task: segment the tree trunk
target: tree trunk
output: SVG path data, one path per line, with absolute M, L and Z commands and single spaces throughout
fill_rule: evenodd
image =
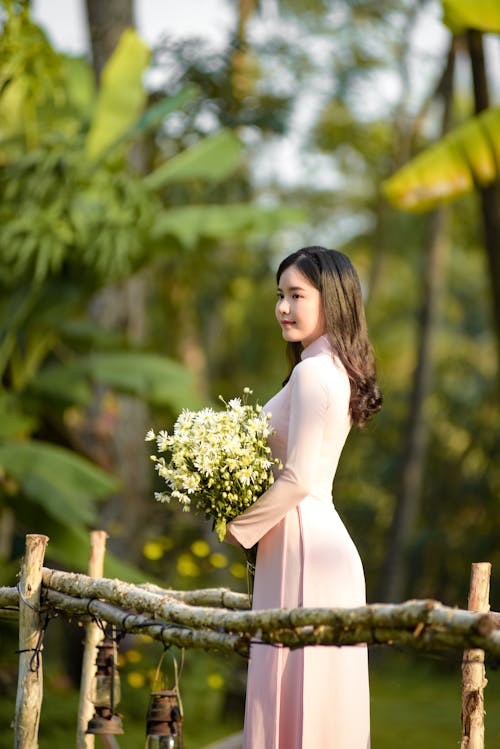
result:
M 497 341 L 498 367 L 499 386 L 500 384 L 500 191 L 497 183 L 479 190 L 480 194 L 484 237 L 491 287 L 493 314 L 493 323 Z M 475 111 L 477 115 L 490 106 L 489 95 L 482 39 L 482 33 L 475 30 L 469 30 L 467 35 L 472 72 L 475 104 Z
M 407 425 L 404 431 L 405 436 L 400 484 L 396 500 L 396 506 L 389 534 L 388 548 L 383 567 L 379 588 L 379 600 L 399 600 L 403 595 L 406 579 L 406 567 L 404 558 L 419 509 L 428 429 L 425 411 L 425 404 L 431 387 L 433 364 L 432 350 L 433 334 L 437 319 L 438 303 L 443 284 L 445 255 L 447 247 L 446 234 L 446 208 L 439 208 L 431 214 L 429 222 L 429 240 L 424 275 L 423 301 L 420 317 L 417 360 L 413 381 Z M 443 136 L 449 128 L 453 83 L 454 59 L 455 53 L 453 40 L 448 55 L 445 73 L 440 83 L 440 90 L 443 100 L 443 117 L 441 129 Z
M 106 468 L 115 472 L 121 477 L 123 489 L 120 494 L 111 497 L 101 510 L 101 522 L 110 532 L 109 548 L 119 556 L 138 560 L 142 541 L 141 532 L 150 503 L 151 478 L 143 436 L 150 425 L 148 409 L 139 398 L 117 395 L 114 427 L 98 437 L 90 422 L 88 433 L 88 453 Z M 148 284 L 147 273 L 142 273 L 122 283 L 106 288 L 95 297 L 89 308 L 89 315 L 102 327 L 122 331 L 129 345 L 141 345 L 146 338 L 147 324 L 146 304 Z M 133 0 L 86 0 L 87 13 L 95 75 L 98 82 L 103 68 L 125 30 L 133 25 Z M 147 158 L 140 142 L 136 142 L 128 158 L 137 172 L 147 172 Z M 95 423 L 101 422 L 105 408 L 102 404 L 106 394 L 96 390 Z
M 124 30 L 134 26 L 133 13 L 133 4 L 132 0 L 93 0 L 86 0 L 86 6 L 88 25 L 91 44 L 93 66 L 97 82 L 99 82 L 103 68 L 118 42 Z

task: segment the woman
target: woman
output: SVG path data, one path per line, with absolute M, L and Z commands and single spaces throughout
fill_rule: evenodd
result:
M 356 606 L 365 604 L 365 580 L 359 554 L 332 503 L 331 488 L 340 454 L 352 424 L 360 426 L 381 407 L 381 396 L 376 383 L 374 359 L 368 338 L 358 277 L 349 259 L 342 252 L 307 246 L 283 260 L 277 272 L 278 296 L 275 313 L 287 344 L 292 370 L 281 391 L 264 407 L 271 412 L 274 431 L 270 441 L 273 453 L 285 465 L 272 486 L 254 505 L 228 525 L 228 540 L 248 548 L 258 544 L 253 601 L 254 609 L 283 607 Z M 367 749 L 370 745 L 367 646 L 341 647 L 314 646 L 296 650 L 253 643 L 248 676 L 243 749 Z

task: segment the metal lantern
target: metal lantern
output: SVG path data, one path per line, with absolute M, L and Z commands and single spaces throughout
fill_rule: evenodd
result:
M 147 723 L 146 732 L 147 736 L 146 749 L 183 749 L 183 738 L 182 733 L 183 711 L 179 685 L 180 673 L 183 667 L 184 657 L 184 650 L 182 650 L 180 672 L 177 661 L 172 654 L 172 659 L 174 670 L 174 686 L 166 689 L 165 677 L 162 673 L 162 665 L 170 646 L 166 646 L 160 658 L 153 683 L 147 715 Z
M 93 701 L 95 708 L 94 715 L 88 724 L 86 733 L 98 735 L 123 734 L 123 729 L 121 716 L 115 713 L 115 707 L 119 703 L 121 694 L 119 674 L 116 665 L 116 645 L 113 639 L 107 636 L 97 647 L 95 693 Z
M 177 689 L 165 689 L 151 693 L 147 716 L 147 741 L 146 745 L 147 749 L 183 749 L 182 724 L 182 712 Z

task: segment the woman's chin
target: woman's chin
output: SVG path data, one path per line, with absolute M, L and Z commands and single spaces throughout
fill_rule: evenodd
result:
M 292 343 L 296 343 L 300 342 L 300 338 L 295 331 L 288 329 L 283 329 L 282 332 L 282 336 L 285 341 Z

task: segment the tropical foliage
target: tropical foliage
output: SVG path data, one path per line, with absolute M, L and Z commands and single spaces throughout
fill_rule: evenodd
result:
M 386 196 L 396 205 L 407 210 L 426 211 L 446 202 L 451 201 L 471 192 L 476 188 L 490 185 L 500 180 L 498 168 L 500 161 L 500 108 L 491 108 L 458 127 L 434 145 L 429 147 L 387 180 L 384 186 Z
M 483 187 L 499 181 L 500 177 L 498 170 L 500 147 L 500 109 L 492 108 L 462 124 L 441 140 L 417 156 L 385 182 L 385 194 L 398 207 L 413 210 L 427 210 L 443 202 L 453 200 L 472 191 L 477 187 Z M 485 32 L 500 33 L 500 9 L 497 2 L 482 0 L 472 5 L 465 0 L 442 0 L 444 15 L 443 21 L 454 34 L 462 33 L 469 29 L 478 29 Z
M 384 199 L 379 186 L 389 175 L 398 201 L 424 198 L 453 194 L 457 184 L 467 186 L 458 205 L 450 201 L 448 239 L 453 251 L 435 325 L 435 379 L 426 406 L 428 439 L 421 508 L 405 558 L 409 595 L 424 594 L 460 603 L 468 582 L 468 563 L 481 556 L 497 563 L 497 433 L 494 418 L 496 364 L 488 308 L 488 279 L 481 258 L 481 236 L 470 186 L 492 180 L 494 163 L 481 138 L 483 119 L 494 136 L 498 115 L 494 109 L 469 122 L 459 121 L 440 152 L 425 153 L 435 127 L 431 74 L 426 91 L 416 98 L 413 30 L 426 6 L 390 0 L 378 3 L 338 3 L 335 12 L 325 12 L 324 3 L 280 2 L 280 33 L 259 36 L 265 16 L 248 21 L 245 61 L 231 44 L 219 54 L 194 41 L 163 44 L 151 54 L 131 31 L 121 42 L 138 53 L 113 57 L 97 89 L 87 62 L 56 54 L 20 3 L 11 6 L 1 34 L 0 250 L 1 502 L 15 517 L 17 535 L 27 528 L 49 532 L 53 556 L 84 565 L 86 528 L 98 520 L 116 537 L 120 519 L 121 486 L 108 435 L 125 440 L 129 466 L 151 473 L 141 431 L 118 427 L 119 392 L 155 406 L 150 421 L 156 428 L 169 424 L 181 407 L 199 408 L 221 393 L 227 397 L 249 383 L 263 403 L 285 376 L 279 332 L 272 329 L 273 269 L 287 249 L 315 242 L 347 250 L 361 273 L 385 400 L 384 411 L 364 434 L 352 434 L 336 479 L 335 500 L 365 559 L 369 596 L 375 596 L 401 469 L 401 446 L 414 367 L 421 304 L 427 223 L 417 212 L 396 212 Z M 151 487 L 138 499 L 148 515 L 148 525 L 138 533 L 147 573 L 179 586 L 234 582 L 242 572 L 231 552 L 213 545 L 189 513 L 179 518 L 154 504 Z M 300 177 L 284 179 L 288 155 L 280 156 L 280 136 L 307 119 L 300 136 Z M 99 291 L 129 295 L 134 321 L 112 303 L 113 323 L 101 312 Z M 145 94 L 139 73 L 147 63 L 166 77 L 163 89 Z M 445 180 L 432 171 L 443 163 L 453 176 Z M 119 84 L 121 96 L 130 90 L 130 100 L 114 100 L 113 86 Z M 140 344 L 130 330 L 147 322 Z M 435 79 L 445 60 L 435 50 Z M 110 497 L 117 498 L 118 514 L 109 516 Z M 120 106 L 120 124 L 105 109 Z M 141 302 L 130 284 L 143 283 Z
M 470 562 L 488 558 L 493 564 L 491 604 L 498 609 L 499 507 L 497 364 L 489 309 L 491 269 L 485 269 L 476 187 L 495 186 L 498 176 L 498 109 L 464 121 L 473 110 L 472 92 L 462 88 L 452 107 L 454 129 L 442 143 L 435 143 L 439 113 L 435 95 L 450 35 L 437 19 L 435 4 L 388 0 L 328 3 L 299 0 L 230 6 L 255 11 L 235 24 L 234 38 L 220 51 L 199 40 L 166 38 L 151 52 L 132 30 L 126 33 L 97 85 L 88 61 L 56 53 L 29 14 L 27 1 L 1 3 L 0 66 L 0 547 L 2 577 L 14 579 L 25 531 L 47 532 L 51 559 L 69 569 L 87 565 L 87 527 L 99 524 L 109 532 L 108 575 L 137 579 L 148 576 L 173 587 L 228 586 L 245 589 L 245 567 L 234 549 L 219 544 L 200 518 L 154 503 L 151 466 L 143 440 L 148 426 L 169 428 L 181 408 L 200 409 L 221 393 L 227 398 L 249 384 L 262 404 L 276 390 L 286 373 L 279 330 L 273 328 L 274 270 L 285 252 L 313 242 L 341 248 L 351 256 L 361 275 L 385 408 L 364 431 L 351 433 L 337 473 L 333 498 L 360 551 L 365 566 L 369 600 L 376 599 L 403 462 L 403 447 L 425 300 L 429 219 L 418 210 L 448 202 L 443 275 L 432 324 L 434 376 L 424 404 L 427 444 L 421 474 L 420 505 L 401 564 L 407 573 L 405 596 L 427 596 L 465 606 Z M 238 663 L 207 662 L 198 656 L 185 663 L 190 721 L 213 712 L 214 726 L 243 708 L 244 675 Z M 148 672 L 156 656 L 139 642 L 124 651 L 123 680 L 129 693 L 127 734 L 133 742 L 132 717 L 143 731 L 144 712 Z M 445 19 L 457 34 L 472 24 L 496 34 L 497 3 L 444 0 Z M 147 92 L 141 84 L 146 65 L 165 84 Z M 429 47 L 424 29 L 429 22 L 443 43 Z M 55 685 L 63 669 L 46 646 Z M 14 671 L 2 665 L 1 693 Z M 456 50 L 462 71 L 468 58 L 463 44 Z M 145 474 L 140 492 L 132 479 Z M 58 746 L 48 729 L 43 741 Z M 414 710 L 403 730 L 415 725 Z M 396 211 L 404 203 L 416 210 Z M 113 1 L 100 6 L 112 13 Z
M 94 95 L 86 66 L 55 53 L 39 28 L 31 22 L 26 6 L 9 8 L 1 39 L 2 91 L 0 202 L 0 247 L 1 321 L 0 356 L 2 424 L 0 442 L 3 506 L 16 515 L 21 527 L 29 527 L 30 505 L 34 503 L 51 526 L 51 554 L 61 562 L 83 564 L 86 556 L 85 528 L 98 522 L 95 502 L 119 490 L 119 479 L 108 472 L 113 466 L 98 456 L 83 433 L 98 392 L 123 391 L 173 411 L 201 403 L 191 374 L 176 361 L 150 352 L 134 350 L 122 333 L 103 330 L 88 320 L 88 308 L 98 288 L 129 277 L 158 253 L 172 253 L 204 236 L 238 236 L 278 224 L 285 213 L 242 204 L 228 209 L 216 205 L 191 207 L 190 223 L 186 224 L 185 208 L 165 209 L 160 192 L 168 185 L 193 180 L 217 182 L 228 177 L 241 159 L 241 145 L 235 134 L 224 129 L 193 145 L 142 177 L 129 164 L 127 154 L 131 141 L 157 126 L 196 97 L 196 88 L 187 87 L 144 110 L 147 97 L 141 80 L 150 52 L 132 29 L 125 33 L 105 69 L 98 92 Z M 62 540 L 64 536 L 73 538 L 80 553 Z M 107 402 L 104 397 L 99 418 L 106 418 Z

